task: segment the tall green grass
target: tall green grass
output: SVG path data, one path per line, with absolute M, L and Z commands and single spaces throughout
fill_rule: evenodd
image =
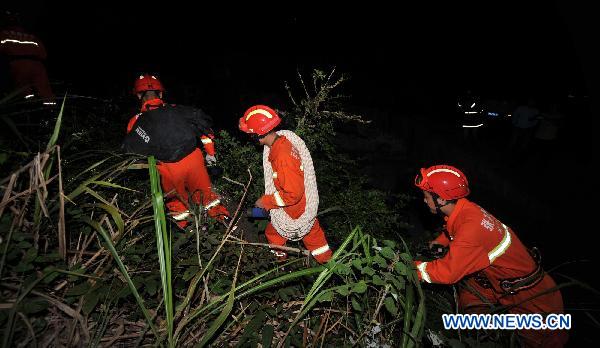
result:
M 167 231 L 167 228 L 162 190 L 160 184 L 160 179 L 156 164 L 156 159 L 152 156 L 148 158 L 152 197 L 157 247 L 160 266 L 161 279 L 163 290 L 163 299 L 165 307 L 168 341 L 169 347 L 174 347 L 173 332 L 173 301 L 172 278 L 172 238 L 171 231 Z

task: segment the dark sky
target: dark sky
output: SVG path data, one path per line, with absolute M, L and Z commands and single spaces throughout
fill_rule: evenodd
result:
M 352 74 L 352 81 L 349 87 L 355 97 L 362 102 L 390 106 L 427 95 L 450 95 L 464 88 L 480 89 L 483 93 L 504 95 L 527 94 L 564 95 L 570 89 L 586 95 L 596 82 L 588 77 L 593 69 L 590 44 L 591 32 L 589 10 L 563 1 L 526 2 L 506 1 L 483 5 L 479 2 L 456 2 L 407 4 L 400 2 L 383 5 L 364 1 L 354 5 L 341 3 L 336 6 L 291 1 L 275 5 L 238 5 L 233 2 L 212 3 L 210 8 L 203 2 L 185 2 L 169 1 L 137 8 L 124 7 L 125 1 L 76 2 L 24 1 L 21 5 L 37 33 L 45 40 L 49 53 L 49 71 L 53 78 L 72 82 L 83 90 L 113 91 L 130 88 L 132 77 L 146 71 L 160 74 L 167 86 L 192 84 L 204 91 L 244 94 L 282 92 L 283 80 L 294 80 L 297 69 L 307 71 L 316 67 L 326 69 L 336 65 L 338 71 Z

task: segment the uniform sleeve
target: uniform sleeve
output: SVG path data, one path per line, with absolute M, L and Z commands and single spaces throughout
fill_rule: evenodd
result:
M 261 201 L 265 209 L 268 210 L 276 208 L 280 208 L 297 204 L 302 198 L 304 194 L 304 177 L 303 173 L 300 169 L 300 165 L 298 162 L 291 159 L 276 161 L 273 165 L 273 171 L 275 176 L 276 174 L 280 185 L 279 186 L 274 194 L 264 195 L 261 197 Z
M 214 140 L 214 136 L 211 132 L 211 134 L 203 135 L 200 138 L 206 153 L 209 155 L 213 156 L 216 154 Z
M 140 114 L 137 114 L 131 118 L 128 123 L 127 128 L 127 133 L 130 133 L 138 118 Z
M 447 238 L 446 233 L 443 233 L 443 232 L 431 242 L 434 244 L 439 244 L 444 246 L 448 246 L 450 242 L 451 241 Z
M 449 242 L 449 251 L 444 257 L 433 261 L 427 262 L 416 261 L 417 273 L 420 279 L 428 283 L 453 284 L 457 282 L 467 275 L 481 270 L 489 265 L 489 261 L 487 252 L 478 241 L 479 224 L 467 224 L 462 226 L 453 241 Z

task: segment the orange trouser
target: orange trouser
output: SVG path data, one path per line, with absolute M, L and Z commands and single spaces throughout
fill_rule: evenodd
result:
M 10 71 L 16 89 L 23 87 L 30 86 L 22 93 L 26 94 L 35 93 L 37 97 L 44 98 L 53 98 L 54 96 L 48 78 L 45 67 L 42 62 L 32 59 L 15 59 L 10 62 Z
M 328 262 L 332 255 L 332 252 L 329 248 L 324 232 L 319 223 L 317 218 L 310 231 L 302 240 L 305 246 L 311 253 L 316 260 L 318 262 L 322 264 Z M 288 240 L 279 234 L 270 222 L 265 229 L 266 237 L 270 244 L 284 246 Z M 278 250 L 273 250 L 276 255 L 281 259 L 285 259 L 287 255 L 284 251 Z
M 164 195 L 175 189 L 175 193 L 168 196 L 166 205 L 173 217 L 187 211 L 191 193 L 191 198 L 194 203 L 206 206 L 219 199 L 218 195 L 211 190 L 211 182 L 204 163 L 204 159 L 201 150 L 197 148 L 193 152 L 177 162 L 170 163 L 162 162 L 157 166 L 159 172 L 161 176 L 161 183 Z M 229 212 L 221 203 L 210 208 L 208 211 L 209 216 L 222 220 L 225 216 L 229 216 Z M 185 228 L 189 222 L 185 220 L 181 220 L 176 223 L 182 228 Z
M 473 278 L 466 280 L 467 285 L 476 291 L 473 291 L 463 287 L 459 292 L 459 309 L 461 313 L 489 313 L 490 307 L 489 303 L 496 305 L 500 304 L 506 306 L 513 304 L 517 304 L 528 299 L 530 300 L 516 306 L 509 310 L 508 313 L 517 314 L 525 314 L 538 313 L 542 315 L 552 313 L 563 313 L 563 304 L 560 292 L 556 291 L 531 299 L 536 294 L 555 287 L 556 285 L 550 276 L 546 275 L 542 281 L 531 289 L 524 290 L 514 295 L 508 295 L 504 296 L 495 292 L 491 289 L 482 287 Z M 518 333 L 523 347 L 563 347 L 568 338 L 568 333 L 563 330 L 519 330 Z M 473 292 L 476 292 L 485 298 L 485 302 L 478 296 Z

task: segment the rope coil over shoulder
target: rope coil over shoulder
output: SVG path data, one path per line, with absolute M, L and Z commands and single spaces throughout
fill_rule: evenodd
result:
M 285 238 L 294 241 L 299 240 L 309 233 L 315 221 L 318 211 L 319 199 L 315 173 L 311 155 L 303 140 L 290 130 L 281 130 L 276 132 L 279 136 L 285 136 L 300 155 L 304 176 L 304 180 L 306 203 L 304 213 L 297 219 L 293 219 L 285 212 L 283 208 L 270 209 L 271 222 L 278 233 Z M 273 172 L 272 167 L 269 161 L 270 148 L 264 145 L 263 156 L 263 164 L 265 183 L 265 194 L 274 194 L 276 190 L 273 178 Z

